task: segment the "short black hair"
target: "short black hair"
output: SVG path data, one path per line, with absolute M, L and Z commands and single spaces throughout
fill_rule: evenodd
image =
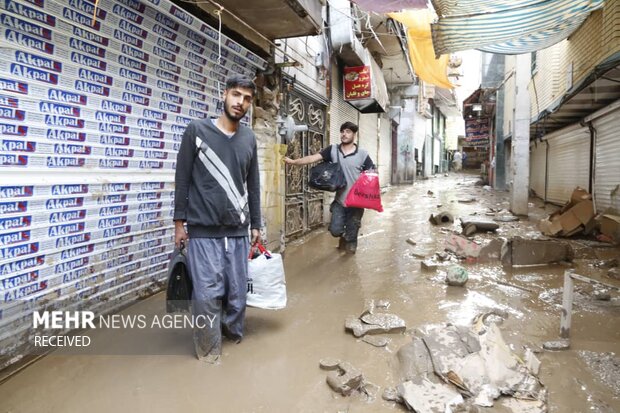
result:
M 253 97 L 256 93 L 256 86 L 254 82 L 250 78 L 243 76 L 237 75 L 233 75 L 227 79 L 225 89 L 228 90 L 238 87 L 251 90 Z
M 340 128 L 340 132 L 345 131 L 343 130 L 348 129 L 355 133 L 359 132 L 358 131 L 358 126 L 355 124 L 349 121 L 347 121 L 342 124 Z

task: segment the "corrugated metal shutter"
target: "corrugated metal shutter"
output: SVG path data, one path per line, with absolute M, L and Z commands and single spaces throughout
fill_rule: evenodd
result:
M 590 133 L 588 128 L 574 125 L 556 132 L 546 138 L 549 144 L 547 201 L 555 203 L 562 204 L 568 201 L 574 188 L 578 186 L 588 189 L 589 185 L 590 151 Z
M 545 187 L 546 165 L 546 148 L 547 144 L 538 142 L 538 143 L 530 145 L 530 189 L 534 191 L 536 195 L 542 199 L 545 199 Z
M 358 141 L 359 145 L 367 151 L 373 162 L 378 162 L 378 121 L 377 114 L 360 114 Z
M 0 35 L 0 99 L 2 142 L 0 192 L 0 301 L 0 349 L 26 348 L 33 311 L 65 300 L 97 313 L 108 312 L 160 287 L 165 275 L 173 237 L 172 217 L 176 152 L 186 124 L 193 119 L 219 115 L 222 84 L 231 73 L 254 75 L 257 67 L 264 68 L 267 63 L 167 0 L 146 3 L 130 0 L 99 3 L 97 8 L 85 0 L 42 2 L 20 0 L 0 3 L 5 28 Z
M 438 167 L 440 166 L 441 146 L 441 140 L 437 138 L 433 138 L 433 164 Z
M 379 180 L 382 187 L 389 185 L 390 181 L 392 150 L 391 121 L 387 115 L 380 116 L 380 136 L 378 160 L 374 161 L 378 163 Z
M 339 131 L 341 124 L 347 121 L 358 123 L 358 111 L 349 104 L 344 101 L 343 93 L 343 81 L 342 76 L 339 72 L 337 65 L 332 65 L 332 97 L 329 110 L 330 124 L 330 129 L 329 144 L 336 144 L 340 143 L 340 135 Z
M 597 211 L 602 212 L 611 207 L 616 213 L 620 213 L 620 163 L 619 159 L 620 153 L 620 110 L 615 110 L 593 121 L 596 133 L 595 155 L 596 153 L 594 191 Z

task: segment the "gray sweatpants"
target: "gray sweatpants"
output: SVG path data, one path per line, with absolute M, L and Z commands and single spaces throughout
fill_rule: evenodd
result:
M 212 327 L 207 323 L 207 328 L 194 328 L 194 342 L 198 359 L 208 355 L 217 356 L 221 354 L 222 333 L 234 340 L 239 340 L 243 337 L 244 318 L 246 305 L 249 241 L 249 237 L 229 237 L 227 238 L 193 238 L 189 240 L 188 251 L 188 264 L 193 284 L 192 305 L 192 310 L 194 317 L 201 315 L 213 321 Z

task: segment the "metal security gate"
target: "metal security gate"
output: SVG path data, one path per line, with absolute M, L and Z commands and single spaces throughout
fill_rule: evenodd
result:
M 569 200 L 572 192 L 577 185 L 588 190 L 589 186 L 590 156 L 590 133 L 588 128 L 577 125 L 573 125 L 553 133 L 545 140 L 549 143 L 547 189 L 547 202 L 563 204 Z
M 290 237 L 297 237 L 323 224 L 324 202 L 323 192 L 314 190 L 308 187 L 308 174 L 311 166 L 292 166 L 286 165 L 285 219 L 285 236 Z M 287 156 L 294 158 L 294 159 L 319 152 L 325 145 L 326 107 L 311 98 L 291 91 L 285 98 L 286 113 L 293 118 L 296 124 L 308 124 L 308 131 L 297 133 L 288 146 Z
M 616 109 L 593 121 L 596 132 L 595 154 L 594 192 L 597 211 L 602 212 L 608 209 L 612 209 L 616 213 L 620 213 L 620 163 L 617 158 L 620 153 L 620 109 Z
M 545 196 L 546 187 L 545 183 L 546 179 L 546 152 L 547 144 L 545 143 L 538 142 L 530 144 L 530 189 L 534 191 L 537 196 L 544 200 Z

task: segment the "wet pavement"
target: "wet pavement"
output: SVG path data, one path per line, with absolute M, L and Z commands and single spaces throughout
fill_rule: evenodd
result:
M 406 407 L 380 398 L 384 389 L 400 383 L 396 351 L 411 340 L 414 329 L 427 325 L 447 322 L 468 326 L 477 314 L 500 309 L 509 315 L 499 326 L 505 340 L 515 354 L 523 355 L 526 346 L 536 351 L 541 363 L 540 379 L 548 390 L 549 412 L 620 412 L 620 393 L 617 380 L 620 363 L 620 300 L 613 290 L 609 301 L 594 300 L 591 286 L 577 283 L 572 325 L 570 350 L 558 352 L 542 351 L 543 342 L 558 339 L 563 274 L 568 264 L 509 269 L 496 262 L 483 264 L 463 263 L 470 278 L 464 287 L 446 286 L 442 270 L 422 270 L 422 258 L 443 250 L 449 230 L 461 231 L 458 217 L 509 208 L 508 194 L 475 186 L 476 175 L 452 174 L 418 182 L 413 186 L 392 188 L 383 195 L 384 213 L 366 211 L 356 256 L 337 251 L 337 241 L 322 229 L 287 245 L 285 261 L 289 302 L 286 310 L 272 311 L 249 308 L 246 319 L 246 336 L 240 345 L 225 341 L 220 365 L 210 365 L 196 361 L 188 332 L 155 333 L 147 343 L 142 340 L 132 343 L 129 334 L 98 335 L 98 342 L 114 355 L 50 355 L 37 361 L 0 385 L 0 412 L 268 412 L 404 412 Z M 403 333 L 380 335 L 391 339 L 385 347 L 375 347 L 345 331 L 344 324 L 347 316 L 359 316 L 370 299 L 389 301 L 389 312 L 403 318 L 408 329 Z M 326 373 L 318 364 L 326 357 L 346 361 L 362 372 L 366 381 L 376 386 L 374 392 L 346 397 L 332 391 L 326 382 Z M 539 237 L 536 222 L 557 208 L 532 200 L 529 217 L 517 222 L 501 222 L 496 233 L 476 233 L 473 239 L 482 242 L 499 237 Z M 581 241 L 570 241 L 575 251 L 574 267 L 577 273 L 613 283 L 595 262 L 620 256 L 620 248 L 594 248 Z M 123 313 L 144 314 L 162 309 L 165 295 L 159 294 L 128 308 Z M 444 211 L 453 215 L 456 222 L 432 226 L 428 216 Z M 124 343 L 134 348 L 130 356 L 111 349 Z M 498 405 L 493 408 L 479 408 L 479 412 L 510 412 Z

